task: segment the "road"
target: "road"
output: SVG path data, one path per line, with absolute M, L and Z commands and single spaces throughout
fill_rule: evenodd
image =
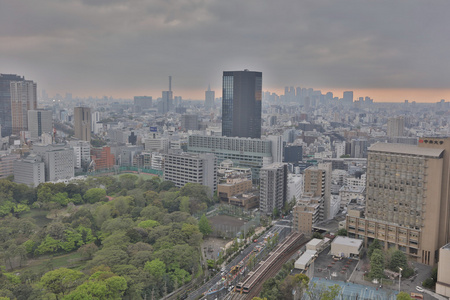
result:
M 235 258 L 231 262 L 226 265 L 225 270 L 226 273 L 229 273 L 232 267 L 236 265 L 250 253 L 251 253 L 256 245 L 264 240 L 264 236 L 270 233 L 278 232 L 279 237 L 278 242 L 280 242 L 289 234 L 291 230 L 290 226 L 290 220 L 286 219 L 281 220 L 276 222 L 272 228 L 258 239 L 257 243 L 253 242 L 246 248 Z M 190 294 L 187 299 L 192 300 L 196 299 L 206 292 L 220 281 L 222 277 L 219 271 L 216 275 L 198 289 Z M 204 297 L 203 299 L 213 300 L 217 298 L 221 299 L 228 293 L 228 289 L 224 289 L 219 292 Z M 232 284 L 234 285 L 244 276 L 237 276 L 235 280 Z

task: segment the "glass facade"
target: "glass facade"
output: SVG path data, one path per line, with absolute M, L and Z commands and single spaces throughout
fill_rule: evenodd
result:
M 222 120 L 222 135 L 230 137 L 238 137 L 261 138 L 261 110 L 262 88 L 262 72 L 243 71 L 229 71 L 223 72 L 223 87 Z

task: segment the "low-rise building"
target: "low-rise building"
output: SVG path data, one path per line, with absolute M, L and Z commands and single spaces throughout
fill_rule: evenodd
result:
M 363 241 L 361 240 L 343 236 L 337 236 L 331 244 L 330 254 L 334 256 L 339 257 L 348 258 L 346 257 L 355 258 L 359 258 L 360 253 L 363 247 Z
M 34 187 L 38 186 L 41 183 L 45 183 L 45 166 L 40 156 L 31 153 L 28 157 L 22 160 L 16 160 L 14 163 L 14 182 L 21 183 Z

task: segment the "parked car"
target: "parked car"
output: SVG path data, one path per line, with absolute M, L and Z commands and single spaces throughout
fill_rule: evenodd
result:
M 424 292 L 424 289 L 422 287 L 418 286 L 416 286 L 416 290 L 420 292 Z

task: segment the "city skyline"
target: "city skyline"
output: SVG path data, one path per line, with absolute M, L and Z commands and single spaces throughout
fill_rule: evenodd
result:
M 287 1 L 282 4 L 254 2 L 186 1 L 174 4 L 163 1 L 67 1 L 56 3 L 44 0 L 38 5 L 23 5 L 17 1 L 3 2 L 0 14 L 0 40 L 4 46 L 0 51 L 1 73 L 20 74 L 35 81 L 50 94 L 70 92 L 75 96 L 111 96 L 131 99 L 134 95 L 150 95 L 156 98 L 166 87 L 167 76 L 173 75 L 173 94 L 197 100 L 204 99 L 204 92 L 209 83 L 219 98 L 222 70 L 258 70 L 264 73 L 263 89 L 281 94 L 285 85 L 310 87 L 341 96 L 341 91 L 354 90 L 355 98 L 369 96 L 376 102 L 401 102 L 405 100 L 420 102 L 436 102 L 442 99 L 450 99 L 448 86 L 449 59 L 447 55 L 450 44 L 445 34 L 450 22 L 446 16 L 450 4 L 446 2 L 432 5 L 420 1 L 400 2 L 369 1 L 364 3 L 353 0 L 304 3 Z

